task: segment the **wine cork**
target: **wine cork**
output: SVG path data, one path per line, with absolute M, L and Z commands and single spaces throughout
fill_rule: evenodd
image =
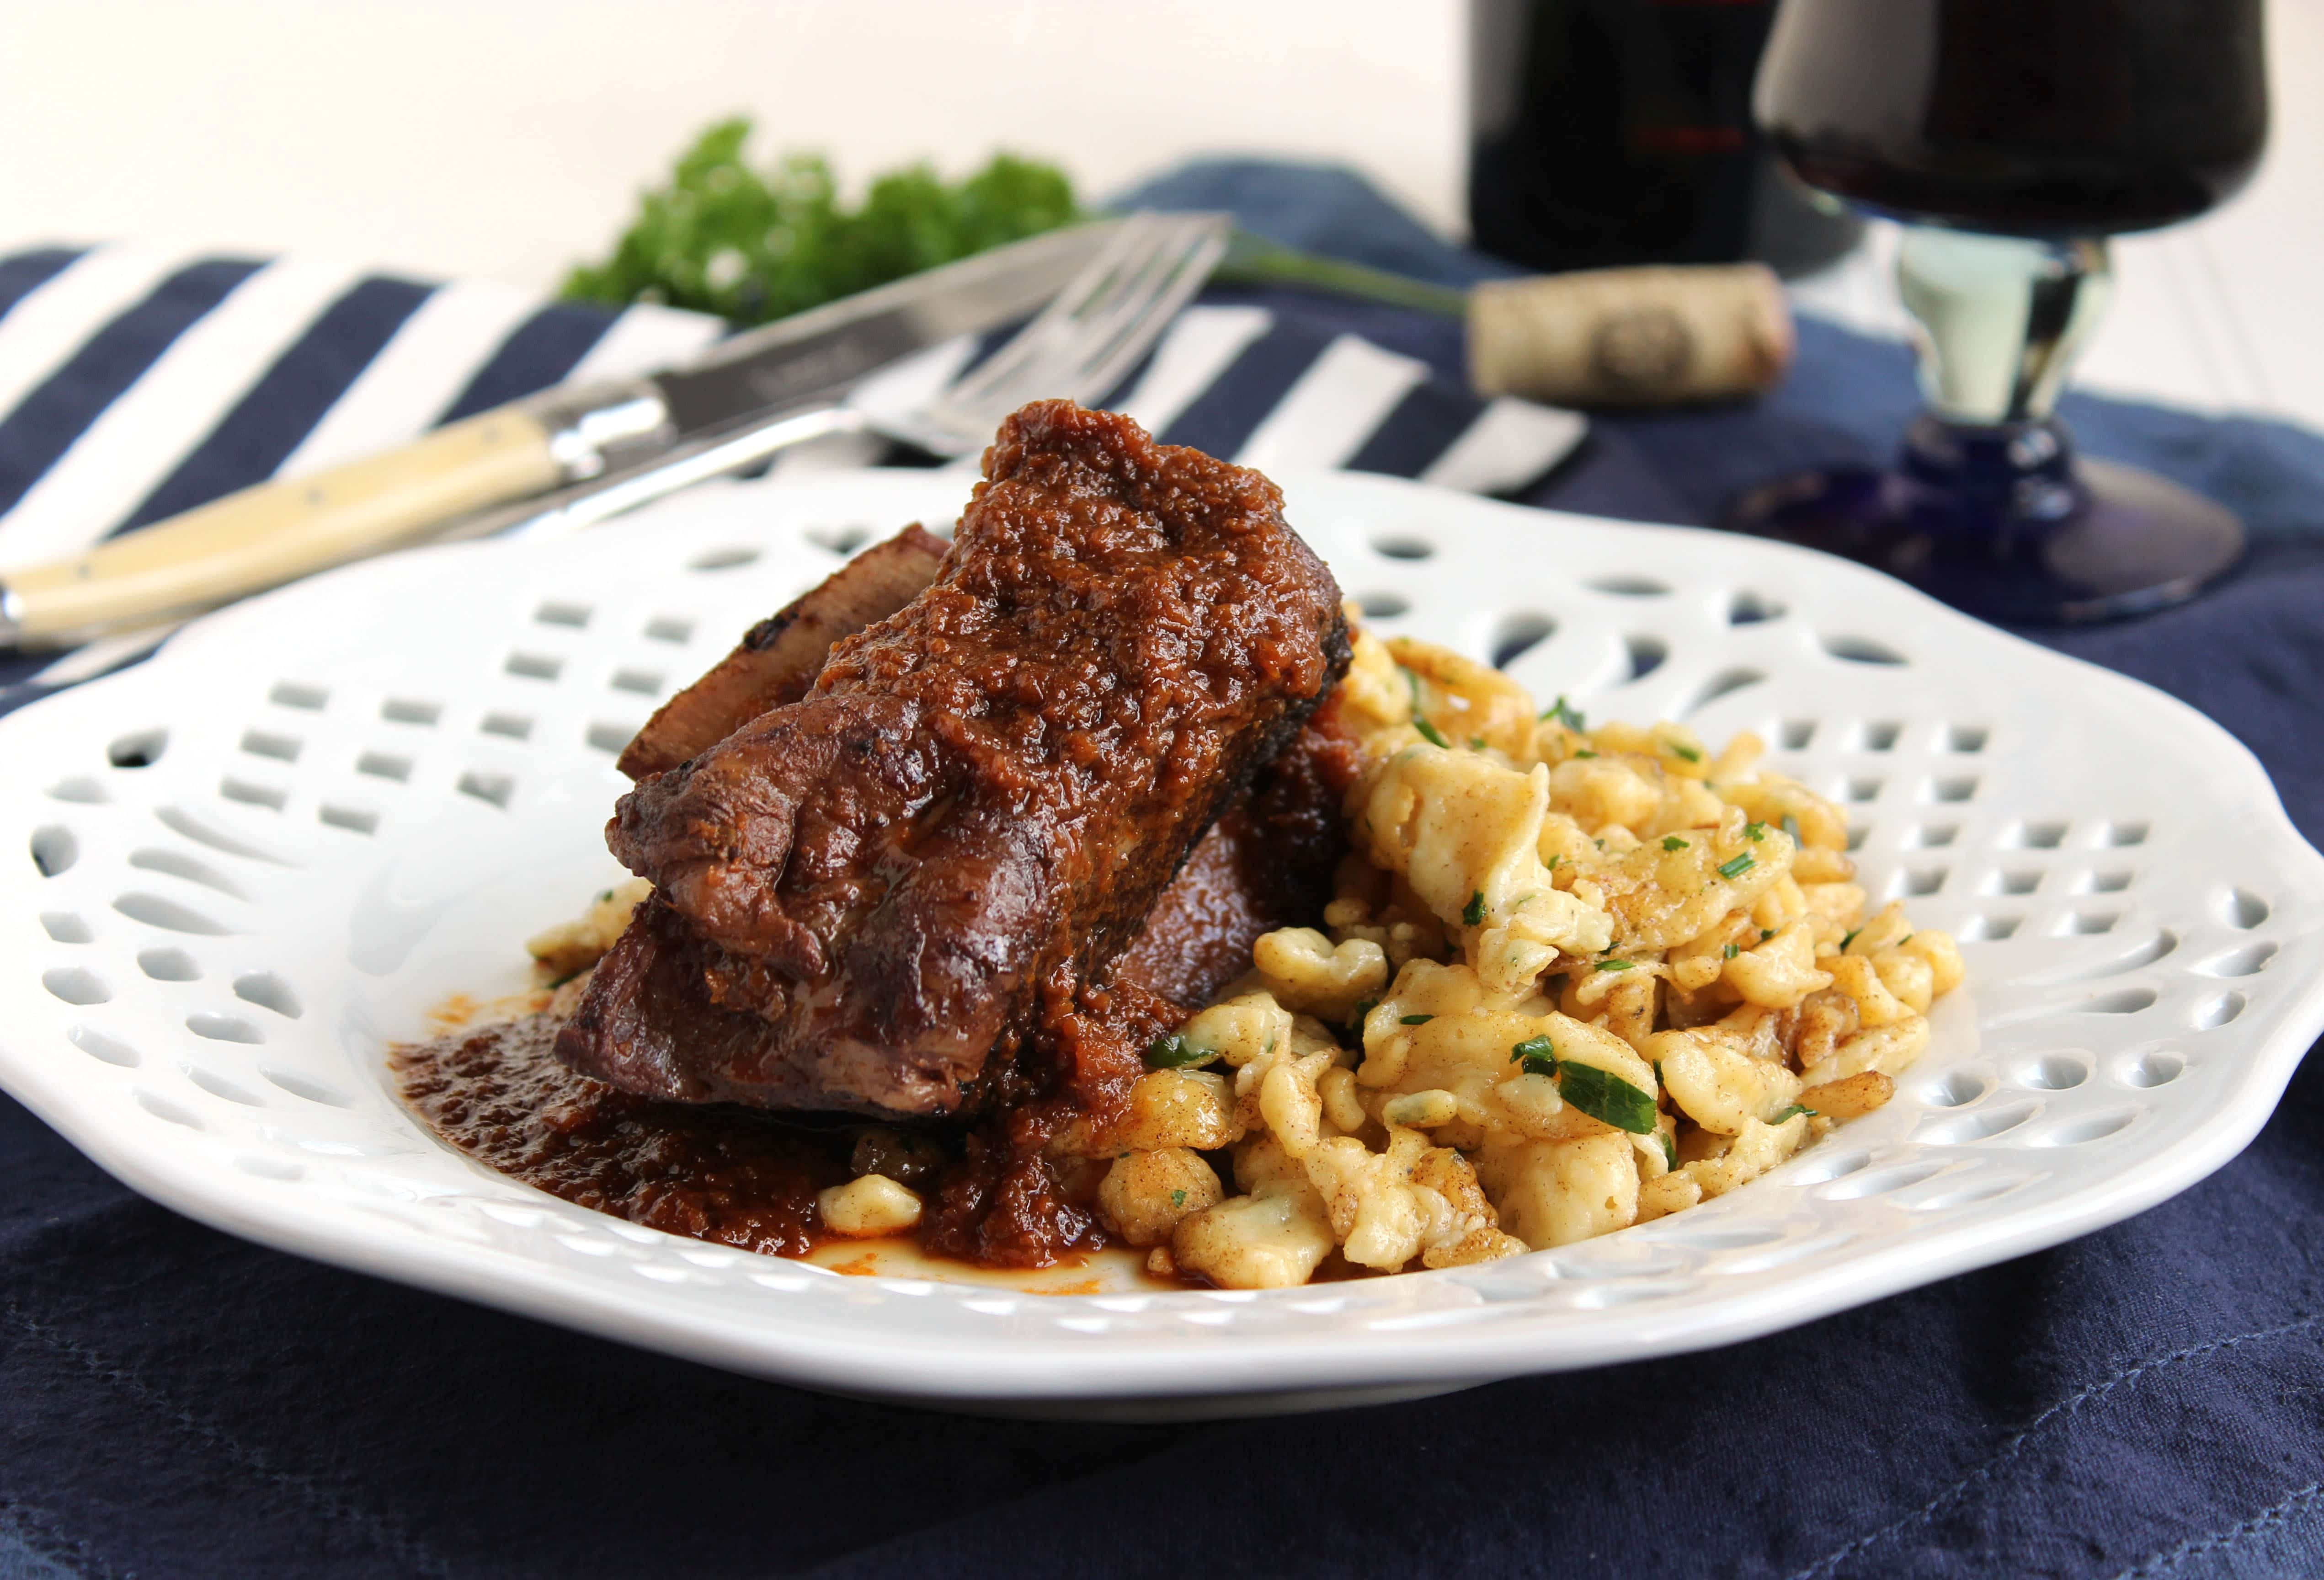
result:
M 1556 404 L 1590 406 L 1664 404 L 1728 398 L 1761 392 L 1775 383 L 1790 365 L 1794 345 L 1793 324 L 1776 276 L 1762 264 L 1611 269 L 1484 283 L 1471 291 L 1468 313 L 1471 380 L 1481 395 L 1514 394 Z

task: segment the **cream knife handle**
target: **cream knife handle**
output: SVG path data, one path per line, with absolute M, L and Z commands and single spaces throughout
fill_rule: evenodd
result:
M 547 422 L 525 407 L 504 406 L 439 429 L 412 445 L 288 481 L 260 485 L 103 544 L 72 559 L 0 572 L 0 645 L 57 646 L 108 629 L 203 609 L 348 560 L 404 545 L 456 516 L 546 490 L 566 480 Z

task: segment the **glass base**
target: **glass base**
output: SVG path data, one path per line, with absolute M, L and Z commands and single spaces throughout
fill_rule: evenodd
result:
M 2104 461 L 2074 461 L 2061 444 L 2009 497 L 2015 503 L 1998 511 L 1979 504 L 1987 490 L 1961 487 L 1961 476 L 1932 476 L 1924 444 L 1914 444 L 1898 469 L 1845 467 L 1801 475 L 1751 491 L 1732 505 L 1722 526 L 1840 555 L 1885 571 L 1961 610 L 1999 624 L 2051 624 L 2099 622 L 2145 613 L 2183 601 L 2233 567 L 2242 555 L 2245 535 L 2239 519 L 2220 505 L 2144 470 Z

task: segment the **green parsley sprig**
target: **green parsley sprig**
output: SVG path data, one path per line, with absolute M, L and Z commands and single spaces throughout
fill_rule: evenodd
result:
M 679 158 L 666 182 L 641 191 L 636 214 L 604 259 L 575 266 L 559 289 L 565 298 L 619 305 L 650 302 L 714 313 L 745 325 L 764 322 L 1069 223 L 1081 217 L 1069 178 L 1053 164 L 1001 152 L 964 180 L 947 181 L 924 162 L 875 176 L 859 205 L 842 201 L 837 177 L 822 155 L 793 150 L 756 169 L 743 156 L 753 126 L 741 115 L 710 125 Z

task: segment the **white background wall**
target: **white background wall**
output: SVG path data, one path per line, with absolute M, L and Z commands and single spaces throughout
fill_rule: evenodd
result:
M 271 251 L 300 246 L 438 275 L 468 273 L 545 288 L 576 254 L 602 247 L 628 211 L 633 194 L 703 123 L 737 108 L 756 113 L 766 142 L 823 145 L 853 174 L 926 154 L 956 172 L 1000 144 L 1060 158 L 1095 196 L 1193 152 L 1258 152 L 1347 160 L 1446 231 L 1461 227 L 1464 79 L 1463 0 L 0 0 L 0 244 L 131 236 Z M 2213 220 L 2121 245 L 2117 305 L 2084 363 L 2085 383 L 2204 406 L 2282 412 L 2324 424 L 2324 0 L 2271 0 L 2277 85 L 2275 147 L 2252 191 Z M 1896 327 L 1893 291 L 1871 260 L 1812 290 L 1818 303 L 1869 327 Z
M 577 252 L 601 245 L 627 214 L 632 196 L 703 124 L 738 108 L 756 114 L 763 146 L 821 145 L 852 174 L 927 155 L 955 172 L 1002 145 L 1058 158 L 1094 196 L 1198 150 L 1351 158 L 1435 223 L 1456 223 L 1462 175 L 1462 0 L 4 0 L 0 22 L 0 236 L 159 235 L 269 248 L 317 244 L 413 268 L 548 283 Z

